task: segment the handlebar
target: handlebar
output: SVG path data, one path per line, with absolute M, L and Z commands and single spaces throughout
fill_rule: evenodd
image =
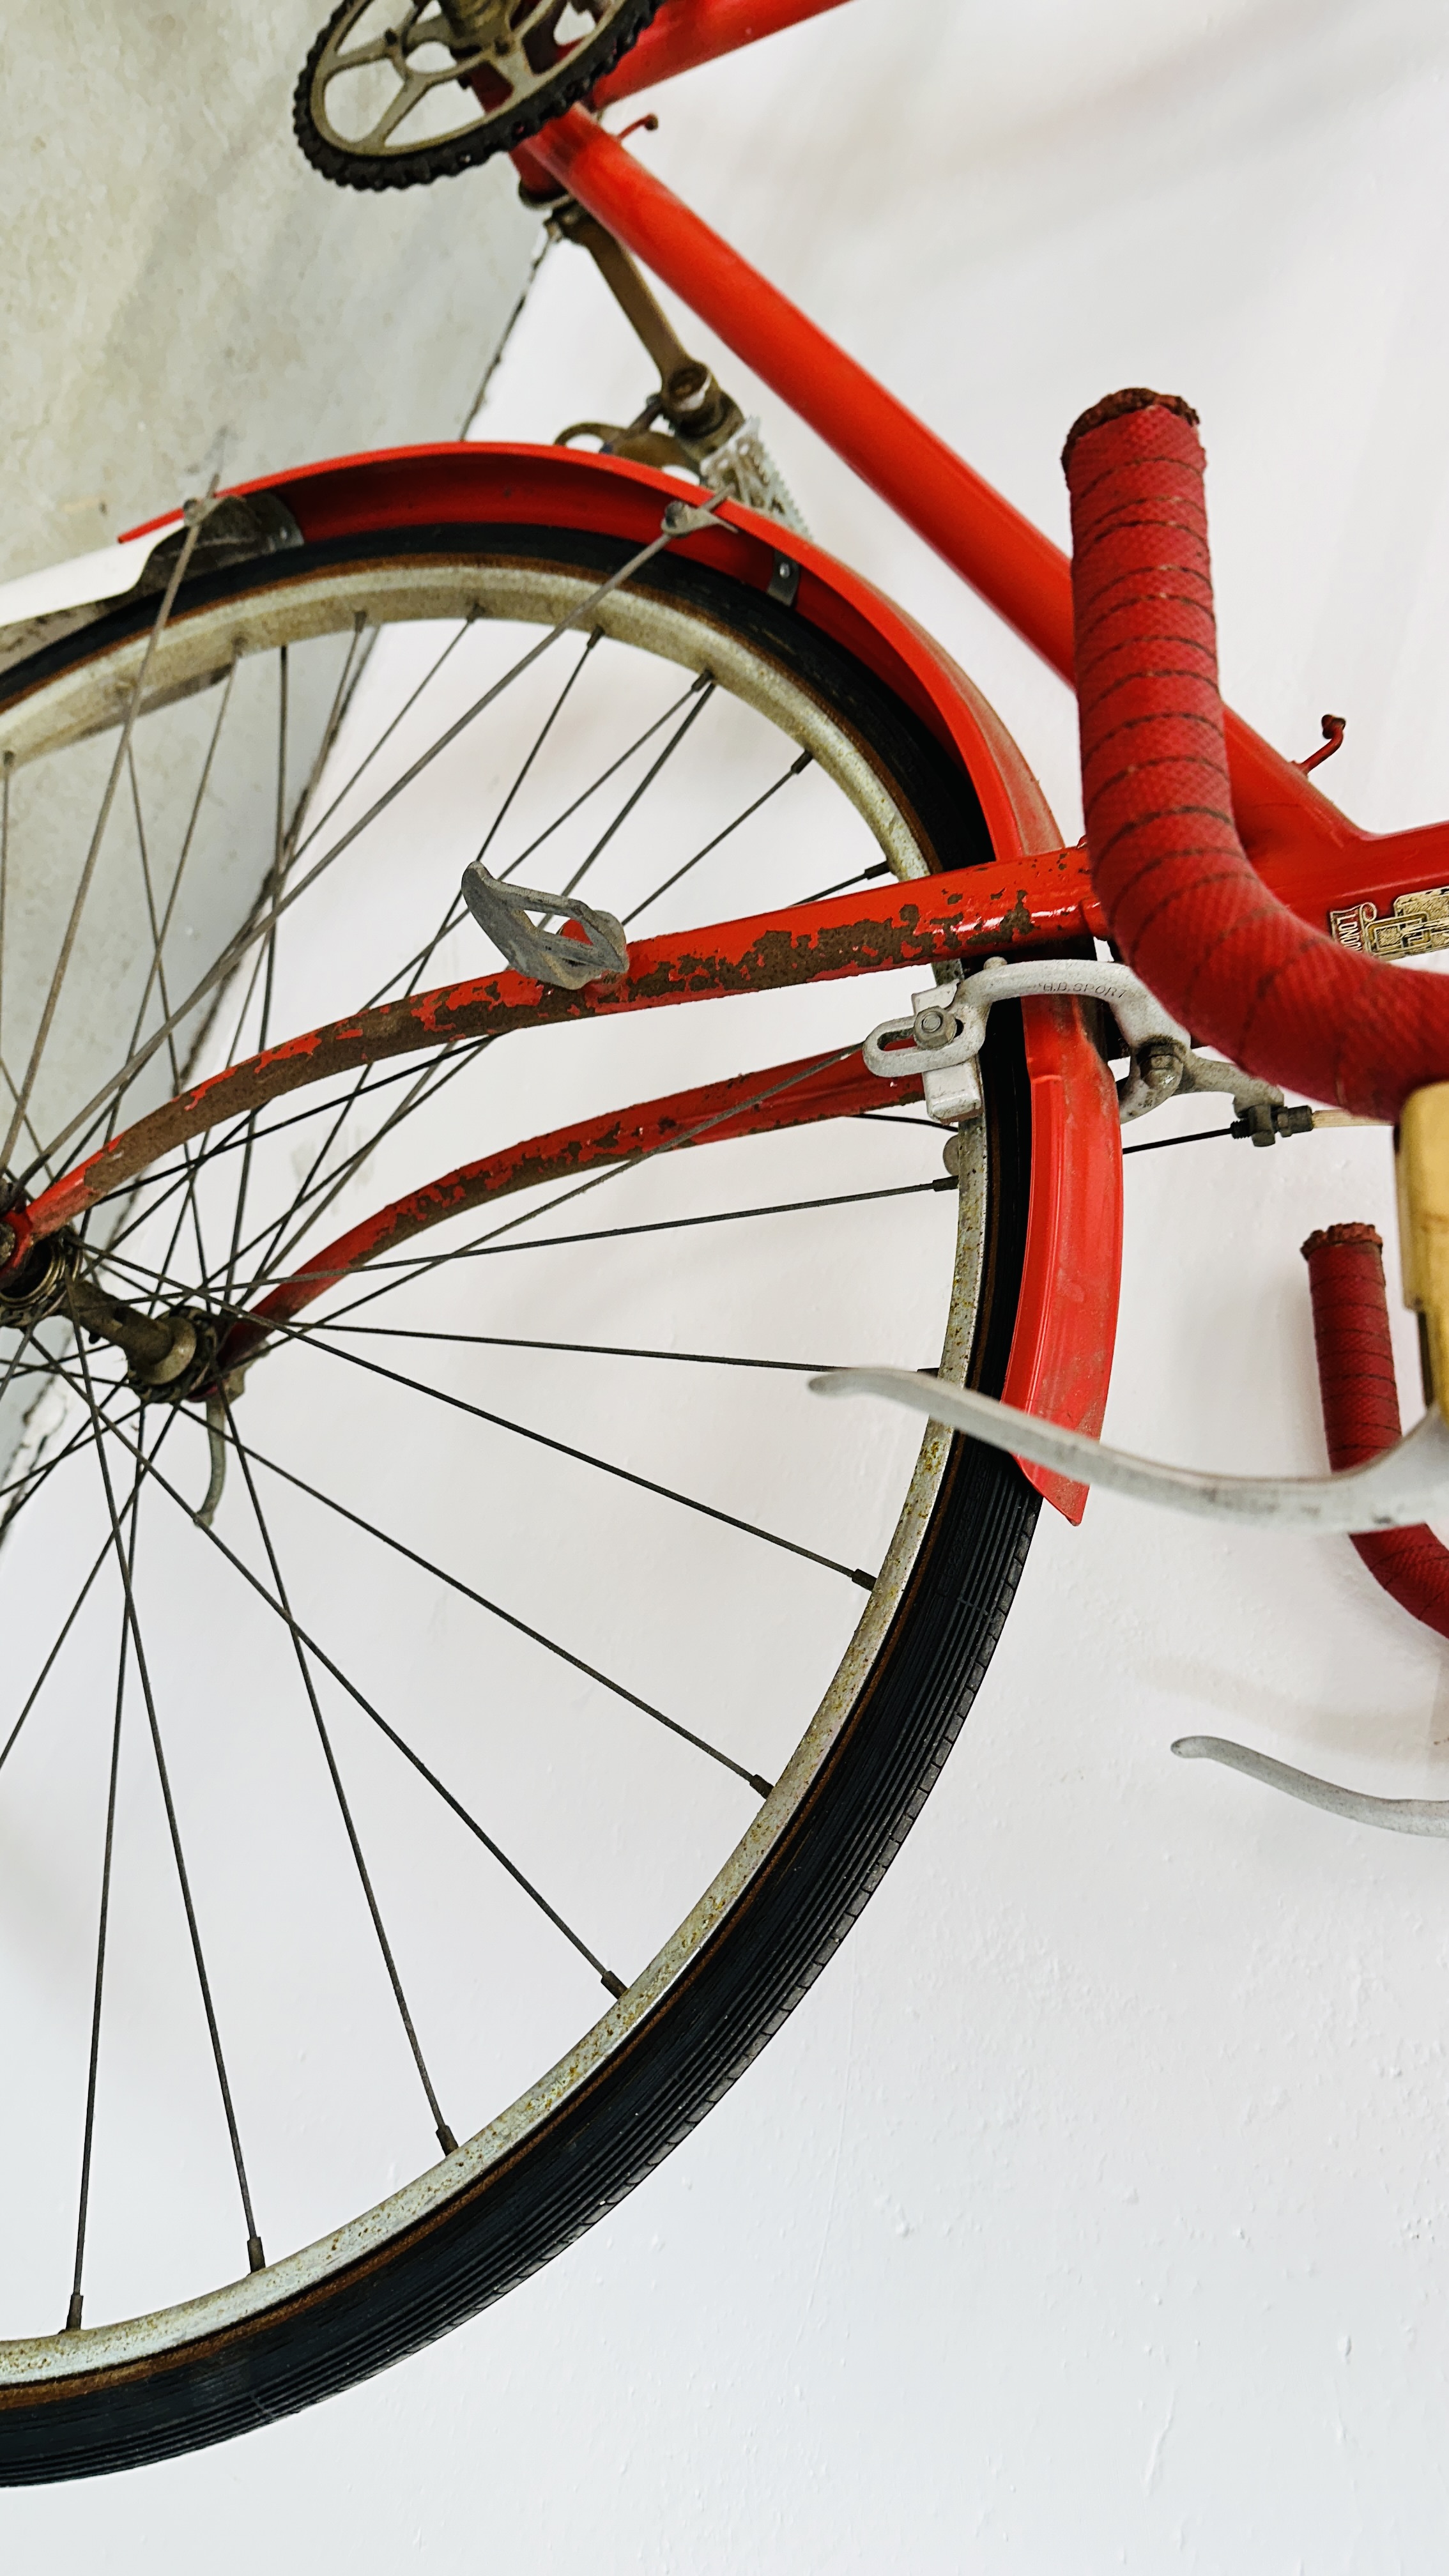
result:
M 1096 887 L 1115 940 L 1134 970 L 1193 1033 L 1257 1076 L 1362 1116 L 1395 1122 L 1409 1093 L 1449 1077 L 1449 982 L 1406 973 L 1333 942 L 1278 901 L 1251 867 L 1235 828 L 1219 680 L 1198 418 L 1182 400 L 1133 388 L 1109 397 L 1076 422 L 1063 455 L 1072 508 L 1075 655 L 1087 837 Z

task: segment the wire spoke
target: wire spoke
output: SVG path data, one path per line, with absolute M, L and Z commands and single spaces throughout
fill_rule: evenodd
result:
M 112 1553 L 112 1539 L 107 1535 L 49 1651 L 33 1686 L 0 1750 L 0 1766 L 2 1770 L 29 1716 L 94 1584 Z M 140 1449 L 127 1442 L 138 1462 L 138 1485 L 142 1476 L 154 1472 L 153 1462 L 177 1417 L 173 1411 L 147 1459 L 143 1459 Z
M 873 880 L 882 878 L 893 873 L 890 862 L 882 860 L 858 872 L 845 880 L 834 883 L 800 899 L 801 903 L 815 903 Z
M 268 881 L 273 900 L 272 922 L 263 946 L 263 992 L 256 1052 L 264 1051 L 268 1041 L 274 992 L 277 936 L 276 902 L 280 895 L 285 868 L 286 846 L 286 782 L 289 697 L 289 649 L 283 644 L 278 655 L 279 691 L 277 772 L 275 797 L 273 862 Z M 226 1304 L 231 1297 L 246 1210 L 255 1140 L 257 1111 L 248 1113 L 222 1303 Z
M 928 1118 L 920 1118 L 887 1110 L 866 1110 L 849 1113 L 857 1120 L 876 1126 L 894 1125 L 901 1126 L 911 1126 L 939 1137 L 948 1132 L 939 1121 Z
M 517 1615 L 420 1554 L 405 1543 L 252 1446 L 247 1454 L 254 1465 L 261 1465 L 440 1582 L 680 1738 L 747 1783 L 762 1797 L 770 1794 L 771 1785 L 708 1741 Z M 235 1431 L 229 1427 L 229 1438 L 235 1443 Z
M 0 1522 L 0 1541 L 6 1536 L 18 1516 L 53 1473 L 70 1458 L 94 1444 L 100 1436 L 94 1424 L 81 1425 L 61 1449 L 48 1458 L 39 1459 L 18 1477 L 0 1487 L 0 1500 L 11 1493 L 17 1497 Z M 125 1390 L 125 1380 L 120 1380 L 113 1385 L 98 1409 L 101 1415 L 118 1394 Z M 50 1373 L 70 1383 L 58 1361 Z M 112 1419 L 102 1427 L 113 1429 L 118 1427 Z
M 129 1642 L 128 1610 L 123 1607 L 112 1737 L 100 1896 L 74 2263 L 65 2330 L 79 2331 L 82 2324 L 84 2263 L 88 2222 L 114 1842 L 114 1832 Z M 140 1480 L 137 1473 L 129 1501 L 130 1541 L 123 1543 L 113 1514 L 113 1536 L 102 1551 L 102 1562 L 117 1548 L 126 1577 L 126 1605 L 130 1599 L 129 1566 L 134 1560 Z
M 312 1330 L 491 1348 L 524 1349 L 594 1357 L 610 1357 L 806 1374 L 824 1374 L 840 1363 L 765 1358 L 760 1356 L 701 1353 L 647 1347 L 599 1345 L 571 1340 L 549 1340 L 518 1336 L 472 1333 L 403 1326 L 334 1324 L 328 1318 Z
M 705 672 L 697 678 L 688 694 L 693 703 L 640 782 L 627 797 L 617 813 L 563 888 L 564 895 L 572 895 L 606 848 L 641 802 L 680 746 L 714 695 L 718 684 Z
M 149 1478 L 205 1536 L 304 1648 L 371 1720 L 594 1970 L 609 1991 L 616 1996 L 625 1992 L 624 1982 L 600 1960 L 583 1939 L 406 1740 L 362 1693 L 358 1686 L 214 1529 L 199 1522 L 182 1495 L 154 1465 L 160 1441 L 147 1456 L 128 1442 L 138 1460 L 140 1477 Z M 111 1553 L 108 1539 L 88 1580 L 92 1580 Z
M 27 1327 L 19 1330 L 16 1346 L 6 1365 L 3 1377 L 0 1381 L 0 1403 L 17 1374 L 29 1374 L 32 1368 L 39 1370 L 46 1365 L 42 1362 L 25 1363 L 22 1357 L 34 1338 L 31 1330 Z
M 365 658 L 378 630 L 371 627 L 365 612 L 359 611 L 354 616 L 353 631 L 324 727 L 306 780 L 284 840 L 287 864 L 296 856 L 303 827 L 332 751 L 350 698 L 355 676 L 360 678 L 359 661 Z M 460 641 L 472 620 L 465 620 L 454 642 Z
M 401 726 L 471 630 L 477 613 L 476 609 L 459 623 L 453 635 L 419 682 L 381 732 L 309 830 L 297 840 L 291 855 L 299 859 L 323 831 L 356 787 L 376 757 Z
M 866 1191 L 831 1194 L 803 1200 L 570 1233 L 524 1242 L 496 1243 L 491 1237 L 438 1254 L 393 1262 L 383 1259 L 367 1264 L 368 1272 L 391 1271 L 399 1274 L 323 1319 L 329 1325 L 413 1279 L 453 1261 L 544 1250 L 813 1211 L 955 1190 L 958 1184 L 951 1175 L 939 1179 Z M 303 1271 L 296 1276 L 336 1279 L 337 1273 Z
M 623 917 L 623 926 L 627 927 L 670 890 L 776 796 L 787 785 L 812 765 L 814 755 L 806 750 L 787 770 L 714 836 Z
M 649 742 L 689 703 L 700 685 L 697 678 L 654 719 L 530 842 L 500 874 L 500 882 L 510 881 L 535 853 L 583 808 Z
M 236 1434 L 230 1403 L 223 1394 L 222 1401 L 230 1441 L 238 1457 L 275 1586 L 278 1603 L 292 1639 L 298 1665 L 345 1830 L 404 2031 L 431 2112 L 436 2135 L 445 2155 L 454 2152 L 457 2142 L 444 2116 L 424 2055 L 384 1923 L 322 1709 L 306 1651 L 292 1615 L 275 1547 L 256 1489 L 249 1453 Z
M 223 949 L 185 999 L 49 1143 L 52 1156 L 89 1122 L 97 1110 L 126 1088 L 174 1028 L 187 1018 L 204 996 L 226 980 L 252 947 L 269 935 L 276 922 L 407 788 L 491 705 L 564 634 L 574 629 L 672 540 L 672 532 L 662 531 L 535 643 L 422 753 L 294 883 L 279 891 L 271 908 L 250 922 Z M 321 829 L 320 822 L 297 853 L 297 858 Z
M 589 1451 L 444 1390 L 405 1376 L 358 1352 L 337 1348 L 319 1338 L 319 1327 L 305 1336 L 306 1346 L 332 1356 L 503 1431 L 674 1504 L 832 1572 L 868 1591 L 874 1589 L 874 1576 L 708 1502 L 675 1489 Z
M 154 884 L 133 749 L 127 755 L 136 833 L 152 944 L 152 963 L 147 982 L 148 995 L 152 981 L 156 983 L 163 1013 L 169 1009 L 169 997 L 162 953 L 171 911 L 169 903 L 164 921 L 158 920 Z M 188 1215 L 191 1219 L 199 1266 L 204 1275 L 207 1265 L 196 1194 L 196 1156 L 190 1141 L 181 1147 L 189 1181 L 167 1254 L 169 1266 Z M 173 1086 L 179 1089 L 181 1076 L 175 1039 L 167 1041 Z M 120 1106 L 119 1099 L 113 1104 L 109 1126 L 113 1134 Z M 82 1232 L 88 1234 L 92 1212 L 88 1210 Z
M 0 1748 L 0 1769 L 4 1765 L 33 1708 L 93 1585 L 113 1552 L 109 1536 L 104 1542 L 87 1575 L 8 1736 Z
M 112 1247 L 87 1247 L 90 1274 L 99 1280 L 101 1273 L 112 1270 L 121 1273 L 127 1295 L 145 1296 L 155 1301 L 168 1292 L 189 1297 L 194 1293 L 196 1283 L 167 1268 L 141 1263 L 132 1254 L 125 1254 Z M 201 1290 L 204 1294 L 206 1282 L 201 1282 Z
M 153 981 L 158 985 L 164 1011 L 167 1004 L 162 955 L 162 935 L 156 907 L 154 886 L 133 745 L 127 747 L 126 764 L 151 944 L 151 957 L 146 990 L 148 995 Z M 173 1088 L 180 1087 L 180 1068 L 175 1040 L 168 1040 L 167 1050 Z
M 130 1055 L 139 1041 L 153 986 L 162 978 L 162 956 L 210 778 L 213 764 L 232 698 L 237 665 L 234 659 L 228 668 L 215 721 L 207 746 L 159 931 L 152 908 L 153 958 L 126 1052 Z M 139 794 L 132 755 L 128 749 L 139 834 L 144 848 Z M 169 1009 L 162 985 L 162 1014 Z M 148 896 L 150 891 L 150 872 L 147 866 Z
M 40 1139 L 27 1108 L 23 1117 L 24 1131 L 35 1151 L 36 1159 L 32 1169 L 43 1172 L 48 1182 L 56 1177 L 50 1161 L 41 1146 Z M 4 1059 L 0 1056 L 0 1076 L 10 1093 L 13 1102 L 20 1102 L 20 1090 Z
M 1195 1144 L 1199 1142 L 1216 1140 L 1233 1136 L 1232 1126 L 1221 1126 L 1216 1128 L 1196 1132 L 1188 1135 L 1154 1139 L 1137 1145 L 1122 1147 L 1123 1156 L 1165 1149 L 1175 1146 Z
M 96 1449 L 125 1597 L 126 1620 L 144 1703 L 166 1818 L 246 2224 L 249 2267 L 254 2271 L 263 2268 L 265 2258 L 256 2224 L 232 2096 L 190 1884 L 135 1601 L 130 1560 L 122 1540 L 100 1413 L 96 1407 L 84 1341 L 77 1326 L 77 1352 L 87 1400 L 97 1432 Z M 133 1545 L 140 1480 L 138 1475 L 132 1506 Z M 73 2307 L 75 2324 L 79 2323 L 79 2279 Z M 99 1982 L 97 1992 L 97 2026 L 99 2021 Z
M 127 758 L 151 666 L 199 535 L 204 513 L 199 510 L 191 517 L 152 625 L 126 709 L 117 746 L 31 1050 L 31 1054 L 0 1153 L 0 1168 L 8 1169 L 41 1064 L 70 963 L 122 770 Z
M 606 630 L 595 627 L 586 639 L 579 656 L 520 766 L 476 854 L 477 862 L 484 860 L 553 729 L 596 646 L 604 640 Z M 521 862 L 515 861 L 503 874 L 507 878 Z M 456 917 L 456 901 L 447 918 Z

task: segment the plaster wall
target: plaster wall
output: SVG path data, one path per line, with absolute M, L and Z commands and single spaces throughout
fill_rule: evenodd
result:
M 227 484 L 319 456 L 459 435 L 523 285 L 538 231 L 502 168 L 469 184 L 377 196 L 330 188 L 304 162 L 291 134 L 291 89 L 318 22 L 310 0 L 272 0 L 199 12 L 102 0 L 93 8 L 40 11 L 7 49 L 0 213 L 7 253 L 0 271 L 0 448 L 6 463 L 0 580 L 98 545 L 204 489 L 214 472 Z
M 1438 1847 L 1347 1828 L 1167 1753 L 1177 1733 L 1221 1731 L 1391 1795 L 1449 1794 L 1449 1695 L 1441 1647 L 1377 1593 L 1346 1544 L 1209 1534 L 1096 1498 L 1079 1533 L 1044 1515 L 1015 1614 L 947 1777 L 845 1951 L 745 2081 L 641 2192 L 511 2301 L 399 2373 L 230 2449 L 96 2488 L 0 2496 L 0 2530 L 13 2563 L 252 2570 L 256 2563 L 616 2571 L 1128 2571 L 1425 2570 L 1441 2563 L 1449 2514 L 1440 2433 L 1446 2360 L 1445 1885 Z M 1057 451 L 1075 413 L 1123 381 L 1180 388 L 1204 414 L 1227 692 L 1285 750 L 1307 751 L 1327 705 L 1350 717 L 1333 789 L 1366 822 L 1404 823 L 1449 808 L 1444 692 L 1443 17 L 1424 0 L 1240 0 L 1233 6 L 856 4 L 662 94 L 652 162 L 1049 529 L 1066 529 Z M 1181 1460 L 1309 1469 L 1322 1461 L 1300 1240 L 1317 1223 L 1392 1216 L 1387 1141 L 1355 1134 L 1257 1153 L 1206 1144 L 1129 1163 L 1127 1281 L 1109 1436 Z M 1070 700 L 800 429 L 721 360 L 727 383 L 751 400 L 815 529 L 938 630 L 1023 739 L 1069 831 L 1077 827 Z M 489 435 L 548 435 L 566 418 L 629 415 L 646 379 L 583 261 L 552 255 L 482 418 Z
M 101 546 L 206 490 L 326 455 L 454 437 L 462 431 L 530 276 L 539 234 L 502 165 L 469 185 L 376 196 L 330 188 L 304 161 L 291 134 L 291 88 L 316 28 L 309 0 L 188 12 L 104 1 L 94 9 L 41 11 L 9 49 L 2 74 L 7 143 L 0 164 L 1 455 L 0 582 Z M 122 790 L 31 1104 L 33 1134 L 43 1137 L 120 1062 L 152 959 L 137 840 L 143 830 L 165 885 L 179 848 L 212 714 L 200 703 L 169 716 L 169 762 L 151 761 L 144 817 Z M 22 1080 L 113 755 L 111 737 L 62 758 L 66 777 L 17 776 L 10 833 L 0 1020 L 5 1081 Z M 169 970 L 189 986 L 250 911 L 270 862 L 275 794 L 259 787 L 277 712 L 243 681 L 231 731 L 237 770 L 253 787 L 227 796 L 232 842 L 190 873 L 170 925 Z M 303 687 L 290 716 L 292 794 L 311 766 L 329 699 Z M 29 1407 L 15 1385 L 0 1400 L 0 1462 L 9 1460 Z M 149 1105 L 169 1080 L 162 1058 L 133 1092 L 133 1110 Z M 203 1023 L 180 1030 L 183 1065 Z

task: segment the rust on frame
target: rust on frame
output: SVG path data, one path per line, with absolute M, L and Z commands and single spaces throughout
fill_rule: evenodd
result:
M 858 1054 L 807 1058 L 736 1076 L 582 1121 L 480 1157 L 398 1197 L 307 1258 L 306 1265 L 273 1287 L 227 1334 L 217 1358 L 218 1373 L 245 1364 L 263 1346 L 272 1327 L 286 1324 L 336 1283 L 451 1217 L 490 1205 L 518 1191 L 666 1152 L 799 1127 L 921 1097 L 919 1076 L 883 1079 L 866 1070 Z
M 908 966 L 940 967 L 959 957 L 1058 942 L 1094 927 L 1098 918 L 1084 850 L 1060 849 L 1011 862 L 1011 883 L 1003 883 L 993 868 L 977 866 L 634 944 L 627 974 L 572 991 L 543 986 L 511 970 L 402 998 L 291 1039 L 218 1074 L 158 1107 L 47 1188 L 23 1214 L 13 1266 L 30 1243 L 53 1233 L 167 1152 L 224 1121 L 248 1113 L 296 1089 L 389 1057 L 466 1039 L 634 1010 L 777 990 Z

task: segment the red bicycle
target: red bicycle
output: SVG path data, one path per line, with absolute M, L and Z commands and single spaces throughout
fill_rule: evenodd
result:
M 43 1932 L 13 1979 L 11 2062 L 31 2053 L 54 2118 L 13 2145 L 0 2478 L 93 2474 L 213 2442 L 351 2384 L 473 2315 L 578 2236 L 697 2123 L 784 2020 L 877 1885 L 939 1773 L 1000 1637 L 1042 1499 L 1079 1519 L 1087 1474 L 1209 1508 L 1358 1529 L 1413 1521 L 1444 1476 L 1440 1418 L 1348 1477 L 1246 1490 L 1100 1452 L 1121 1256 L 1121 1126 L 1192 1089 L 1226 1094 L 1255 1144 L 1334 1116 L 1406 1117 L 1417 1294 L 1440 1333 L 1442 987 L 1372 960 L 1446 943 L 1449 828 L 1366 836 L 1217 700 L 1195 440 L 1181 406 L 1119 397 L 1074 438 L 1077 580 L 1061 554 L 645 172 L 597 120 L 610 103 L 834 0 L 443 0 L 386 25 L 372 0 L 345 0 L 302 75 L 298 132 L 330 178 L 411 185 L 512 149 L 529 196 L 595 257 L 660 368 L 636 421 L 593 428 L 605 451 L 457 444 L 316 465 L 187 505 L 114 549 L 114 568 L 0 594 L 0 1077 L 9 1088 L 0 1271 L 10 1694 L 0 1791 L 22 1824 Z M 1090 848 L 1066 848 L 1025 761 L 971 684 L 921 629 L 806 537 L 754 426 L 677 340 L 629 256 L 651 268 L 1068 679 L 1081 678 Z M 820 1374 L 905 1397 L 929 1426 L 806 1403 Z M 840 1236 L 827 1271 L 799 1223 L 828 1209 Z

